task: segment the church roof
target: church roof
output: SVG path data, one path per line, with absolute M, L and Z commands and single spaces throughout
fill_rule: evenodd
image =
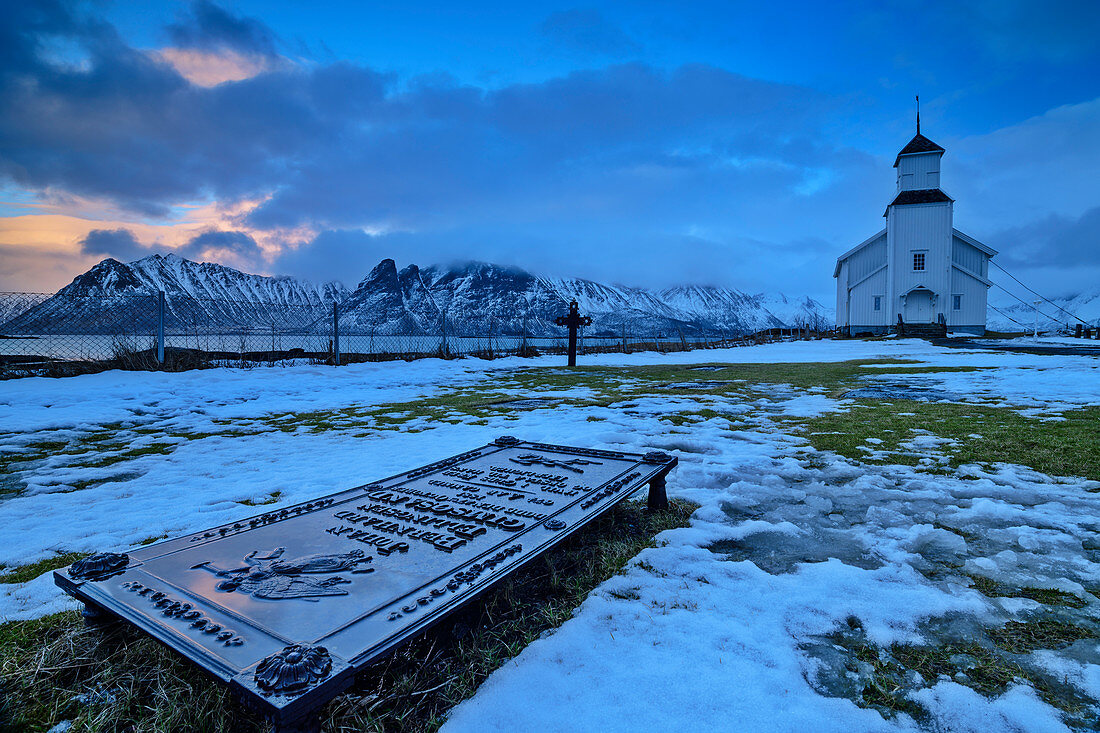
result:
M 941 190 L 937 188 L 935 189 L 907 190 L 899 192 L 895 198 L 888 207 L 894 205 L 917 204 L 952 202 L 954 201 Z
M 901 156 L 905 155 L 936 152 L 944 153 L 945 149 L 924 136 L 918 132 L 902 150 L 898 153 L 893 167 L 897 167 Z

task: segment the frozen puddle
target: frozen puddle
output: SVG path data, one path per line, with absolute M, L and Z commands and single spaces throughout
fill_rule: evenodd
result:
M 492 407 L 527 410 L 550 407 L 555 407 L 561 404 L 562 400 L 557 398 L 527 398 L 495 403 Z
M 962 396 L 958 393 L 926 387 L 906 384 L 897 384 L 858 388 L 847 392 L 841 395 L 842 398 L 855 399 L 904 400 L 927 402 L 956 402 L 962 400 Z
M 720 541 L 707 548 L 731 561 L 750 561 L 762 570 L 773 575 L 795 572 L 800 564 L 825 562 L 832 558 L 856 567 L 871 570 L 881 567 L 883 563 L 857 541 L 844 532 L 829 530 L 823 530 L 818 532 L 795 535 L 776 532 L 758 532 L 741 539 Z

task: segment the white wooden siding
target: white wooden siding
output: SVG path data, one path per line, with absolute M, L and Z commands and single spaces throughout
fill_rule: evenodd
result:
M 836 323 L 837 327 L 843 327 L 849 324 L 847 314 L 847 282 L 848 284 L 847 274 L 848 270 L 847 261 L 841 261 L 836 279 L 837 283 L 836 310 Z
M 902 156 L 898 162 L 898 190 L 917 190 L 935 188 L 939 188 L 940 168 L 940 153 L 928 153 Z
M 905 313 L 904 296 L 915 288 L 926 288 L 937 296 L 933 299 L 931 320 L 936 320 L 939 313 L 946 315 L 950 305 L 952 218 L 952 205 L 948 203 L 891 206 L 887 218 L 887 234 L 894 257 L 893 275 L 890 279 L 893 288 L 892 309 L 893 314 Z M 913 251 L 925 251 L 925 271 L 913 271 Z
M 947 305 L 949 310 L 945 312 L 949 326 L 979 326 L 984 328 L 986 321 L 987 297 L 987 286 L 970 276 L 954 268 L 952 273 L 951 284 L 951 294 L 948 298 Z M 961 310 L 957 311 L 953 310 L 951 295 L 962 295 Z
M 884 268 L 851 288 L 851 302 L 850 324 L 855 327 L 862 326 L 889 326 L 897 316 L 891 314 L 889 303 L 886 290 L 888 281 L 888 270 Z M 874 311 L 874 296 L 882 296 L 880 311 Z
M 848 265 L 848 281 L 849 285 L 855 284 L 886 264 L 886 234 L 884 231 L 881 236 L 865 247 L 852 255 L 847 261 Z
M 952 261 L 965 269 L 987 278 L 987 274 L 984 269 L 987 265 L 988 258 L 984 253 L 957 237 L 953 237 L 952 246 Z

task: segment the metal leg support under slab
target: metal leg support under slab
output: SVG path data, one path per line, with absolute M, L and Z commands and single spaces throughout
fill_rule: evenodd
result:
M 647 505 L 649 510 L 656 511 L 667 510 L 669 507 L 666 491 L 666 474 L 660 474 L 649 481 L 649 491 Z
M 315 713 L 291 722 L 275 723 L 272 729 L 272 733 L 321 733 L 321 723 L 320 716 Z
M 116 622 L 118 618 L 108 613 L 102 607 L 86 601 L 81 612 L 85 625 L 90 628 L 103 628 Z

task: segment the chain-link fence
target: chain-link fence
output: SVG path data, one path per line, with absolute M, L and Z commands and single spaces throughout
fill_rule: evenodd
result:
M 567 331 L 526 313 L 462 320 L 442 316 L 412 319 L 388 319 L 358 310 L 343 313 L 340 306 L 330 303 L 291 304 L 193 298 L 175 294 L 153 293 L 107 296 L 0 292 L 0 377 L 40 374 L 66 374 L 110 368 L 177 369 L 214 365 L 242 365 L 306 360 L 315 363 L 342 364 L 359 361 L 470 356 L 488 358 L 565 352 L 568 341 Z M 597 333 L 580 333 L 580 352 L 674 351 L 736 345 L 746 337 L 735 333 L 640 333 L 626 325 Z

